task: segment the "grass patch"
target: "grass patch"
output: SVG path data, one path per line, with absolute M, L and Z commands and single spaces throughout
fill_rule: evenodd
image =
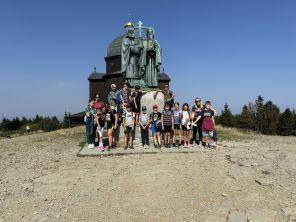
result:
M 223 127 L 220 125 L 216 126 L 216 129 L 220 140 L 248 140 L 252 138 L 257 135 L 259 135 L 255 133 L 255 132 L 247 130 L 234 128 L 227 127 Z

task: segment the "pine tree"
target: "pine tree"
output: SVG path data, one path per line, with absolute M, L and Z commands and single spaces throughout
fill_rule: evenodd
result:
M 238 126 L 239 128 L 248 129 L 254 129 L 254 124 L 252 116 L 252 113 L 249 106 L 245 105 L 244 105 L 242 109 L 241 115 L 240 113 L 237 118 Z
M 283 135 L 285 136 L 292 135 L 293 133 L 294 126 L 295 122 L 294 121 L 294 117 L 290 109 L 288 108 L 280 115 L 278 124 L 277 129 L 279 135 Z
M 263 125 L 264 111 L 264 98 L 260 95 L 259 95 L 256 100 L 255 103 L 254 107 L 255 123 L 255 129 L 260 132 L 262 132 Z
M 269 101 L 265 103 L 263 107 L 263 115 L 261 132 L 264 134 L 276 134 L 277 132 L 277 127 L 280 114 L 280 111 L 278 107 L 270 101 Z
M 220 119 L 220 123 L 224 126 L 228 126 L 232 127 L 235 126 L 235 119 L 227 103 L 225 103 L 224 108 L 222 111 L 222 113 Z

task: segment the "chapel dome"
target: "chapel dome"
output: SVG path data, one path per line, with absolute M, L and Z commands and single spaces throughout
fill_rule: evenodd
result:
M 113 40 L 112 41 L 109 45 L 107 52 L 107 57 L 109 57 L 121 55 L 121 48 L 123 39 L 125 35 L 120 35 L 122 36 L 119 36 Z

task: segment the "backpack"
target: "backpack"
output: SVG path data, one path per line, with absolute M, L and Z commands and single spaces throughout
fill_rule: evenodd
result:
M 116 93 L 116 103 L 117 105 L 120 104 L 121 100 L 120 96 L 120 92 L 119 89 Z

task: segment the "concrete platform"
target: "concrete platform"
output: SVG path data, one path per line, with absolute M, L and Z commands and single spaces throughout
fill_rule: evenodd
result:
M 124 135 L 122 129 L 119 136 L 120 140 L 117 144 L 117 148 L 113 149 L 106 149 L 108 142 L 108 140 L 105 136 L 104 139 L 105 151 L 100 151 L 95 148 L 96 149 L 89 149 L 87 145 L 87 144 L 82 148 L 78 151 L 77 156 L 79 157 L 100 156 L 121 155 L 143 154 L 152 154 L 173 153 L 190 153 L 207 152 L 212 150 L 212 149 L 200 147 L 196 145 L 194 147 L 188 148 L 183 148 L 183 146 L 182 146 L 178 148 L 166 148 L 162 146 L 162 149 L 154 148 L 152 136 L 150 134 L 150 143 L 149 149 L 144 149 L 141 144 L 140 135 L 139 131 L 137 129 L 135 132 L 135 140 L 133 141 L 133 145 L 134 149 L 130 149 L 124 150 Z M 151 134 L 151 132 L 148 133 Z
M 174 153 L 190 153 L 207 152 L 212 150 L 213 149 L 203 148 L 197 146 L 189 148 L 185 148 L 181 147 L 177 148 L 168 148 L 162 147 L 161 149 L 155 148 L 154 149 L 154 145 L 150 145 L 149 149 L 144 149 L 142 146 L 138 145 L 134 145 L 134 149 L 129 148 L 125 151 L 123 147 L 116 147 L 118 148 L 103 151 L 103 152 L 96 149 L 89 149 L 86 144 L 83 148 L 81 148 L 77 154 L 78 157 L 100 156 L 121 155 L 143 154 L 153 154 Z

